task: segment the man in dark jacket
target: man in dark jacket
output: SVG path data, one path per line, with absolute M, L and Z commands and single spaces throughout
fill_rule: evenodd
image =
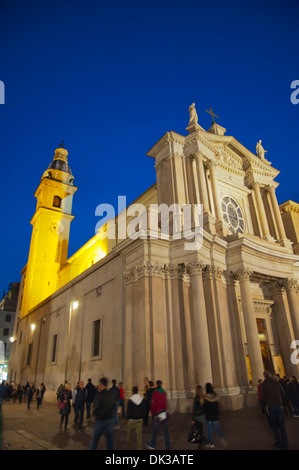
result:
M 86 401 L 86 407 L 87 415 L 87 419 L 91 418 L 90 410 L 91 406 L 91 405 L 94 401 L 95 391 L 96 393 L 96 388 L 94 384 L 93 385 L 92 380 L 93 379 L 89 378 L 86 387 L 85 387 L 87 392 Z
M 284 421 L 284 413 L 283 402 L 284 392 L 281 385 L 275 376 L 274 379 L 269 371 L 265 371 L 264 374 L 265 379 L 261 387 L 261 398 L 263 403 L 265 404 L 268 415 L 270 425 L 274 433 L 276 440 L 276 444 L 279 448 L 284 450 L 288 449 L 288 441 Z
M 107 446 L 107 450 L 114 450 L 113 434 L 114 416 L 114 412 L 116 405 L 116 397 L 113 391 L 107 389 L 108 380 L 104 377 L 102 377 L 99 382 L 98 391 L 95 396 L 94 403 L 94 409 L 93 413 L 95 417 L 94 429 L 94 433 L 93 440 L 91 445 L 90 450 L 96 450 L 99 440 L 104 430 L 106 434 Z
M 299 385 L 297 380 L 295 376 L 290 376 L 290 381 L 287 387 L 287 392 L 290 402 L 292 403 L 293 409 L 294 414 L 292 415 L 295 417 L 299 417 Z
M 128 421 L 127 430 L 127 439 L 129 448 L 131 447 L 132 437 L 134 433 L 136 433 L 137 443 L 137 450 L 141 450 L 142 442 L 142 432 L 143 420 L 146 413 L 146 402 L 143 398 L 138 392 L 138 387 L 134 386 L 132 390 L 132 396 L 129 398 L 127 406 L 127 417 Z
M 87 393 L 87 392 L 84 386 L 84 382 L 80 381 L 73 394 L 73 401 L 75 413 L 75 425 L 79 424 L 77 425 L 80 430 L 82 427 L 84 415 L 84 410 Z
M 115 394 L 116 400 L 116 406 L 114 412 L 114 425 L 115 429 L 119 429 L 120 427 L 120 423 L 118 418 L 117 413 L 119 407 L 120 401 L 120 389 L 117 387 L 115 378 L 112 381 L 112 387 L 109 389 Z

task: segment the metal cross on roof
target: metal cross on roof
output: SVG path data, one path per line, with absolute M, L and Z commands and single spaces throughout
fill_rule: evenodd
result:
M 64 148 L 64 141 L 63 139 L 59 145 L 59 148 Z
M 215 117 L 218 118 L 220 117 L 215 114 L 214 113 L 211 107 L 209 111 L 207 110 L 205 110 L 206 112 L 210 114 L 212 118 L 212 122 L 215 123 L 215 119 L 214 119 Z

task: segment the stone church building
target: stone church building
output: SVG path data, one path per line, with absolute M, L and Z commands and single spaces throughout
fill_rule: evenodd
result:
M 76 188 L 73 175 L 68 164 L 68 152 L 62 148 L 56 149 L 53 160 L 44 173 L 35 194 L 37 205 L 32 220 L 32 236 L 27 264 L 23 270 L 14 331 L 12 340 L 8 379 L 18 383 L 30 382 L 47 384 L 46 400 L 55 399 L 57 387 L 67 379 L 74 388 L 79 379 L 86 381 L 90 376 L 95 384 L 102 375 L 124 382 L 127 397 L 135 384 L 141 389 L 145 375 L 154 381 L 160 378 L 168 394 L 170 411 L 189 412 L 196 385 L 212 382 L 227 408 L 234 409 L 256 404 L 256 386 L 265 369 L 284 375 L 299 375 L 292 342 L 299 338 L 299 204 L 289 200 L 279 207 L 275 192 L 278 185 L 275 179 L 279 173 L 266 158 L 261 142 L 257 143 L 256 154 L 252 153 L 214 121 L 208 132 L 199 125 L 194 105 L 189 108 L 190 118 L 186 136 L 167 131 L 146 154 L 154 160 L 157 182 L 134 202 L 146 208 L 148 216 L 152 207 L 157 207 L 158 228 L 156 237 L 146 235 L 132 239 L 118 227 L 114 239 L 107 236 L 109 223 L 104 224 L 97 234 L 68 259 L 68 245 L 70 226 L 72 219 L 72 201 Z M 201 203 L 203 228 L 200 249 L 186 250 L 184 237 L 160 237 L 159 208 L 161 204 L 195 207 Z M 120 220 L 120 213 L 113 222 Z

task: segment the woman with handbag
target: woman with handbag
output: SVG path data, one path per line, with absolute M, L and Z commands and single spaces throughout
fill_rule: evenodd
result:
M 192 416 L 191 442 L 199 443 L 199 446 L 201 446 L 203 441 L 203 425 L 205 422 L 205 413 L 203 408 L 204 400 L 204 395 L 203 388 L 198 384 L 195 394 L 193 403 Z
M 63 422 L 64 420 L 64 427 L 65 431 L 67 429 L 68 421 L 69 414 L 71 413 L 71 403 L 72 395 L 71 386 L 68 382 L 63 389 L 60 392 L 58 396 L 58 401 L 57 405 L 61 416 L 60 423 L 60 429 L 62 428 Z

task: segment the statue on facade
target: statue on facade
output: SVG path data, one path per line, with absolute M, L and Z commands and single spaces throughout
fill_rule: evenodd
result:
M 193 104 L 189 106 L 189 126 L 194 124 L 198 124 L 198 116 L 195 107 L 195 103 L 191 103 Z
M 260 141 L 256 144 L 256 152 L 257 156 L 263 160 L 265 160 L 265 153 L 267 152 L 263 147 L 261 143 L 262 143 L 262 140 L 258 140 Z

